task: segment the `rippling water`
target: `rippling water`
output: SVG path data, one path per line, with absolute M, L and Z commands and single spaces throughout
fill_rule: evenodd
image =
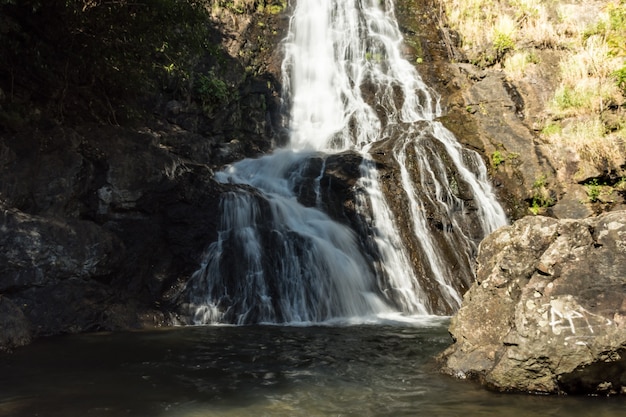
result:
M 301 327 L 276 326 L 214 327 L 193 327 L 144 332 L 78 335 L 43 340 L 9 355 L 0 355 L 0 417 L 45 416 L 60 417 L 89 416 L 203 417 L 208 416 L 578 416 L 624 416 L 626 402 L 619 398 L 565 398 L 494 394 L 466 381 L 458 381 L 436 372 L 431 358 L 450 343 L 445 321 L 440 319 L 425 322 Z

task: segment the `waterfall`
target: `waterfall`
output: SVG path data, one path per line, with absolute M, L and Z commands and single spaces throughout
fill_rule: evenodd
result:
M 472 276 L 471 267 L 477 244 L 484 236 L 507 221 L 491 189 L 482 160 L 476 153 L 462 148 L 451 133 L 437 120 L 442 111 L 438 96 L 401 55 L 402 37 L 395 18 L 392 0 L 316 0 L 296 3 L 285 43 L 283 69 L 284 101 L 289 110 L 290 145 L 261 158 L 242 160 L 215 175 L 219 182 L 234 184 L 236 190 L 223 196 L 221 203 L 221 223 L 217 240 L 207 248 L 202 265 L 189 281 L 184 295 L 193 323 L 316 322 L 338 318 L 371 316 L 395 311 L 410 315 L 449 314 L 459 307 L 462 293 Z M 347 155 L 360 160 L 353 191 L 353 215 L 347 220 L 331 216 L 323 183 L 332 189 L 331 166 L 345 168 Z M 381 181 L 380 164 L 374 155 L 385 155 L 396 168 L 394 193 L 385 190 L 392 183 Z

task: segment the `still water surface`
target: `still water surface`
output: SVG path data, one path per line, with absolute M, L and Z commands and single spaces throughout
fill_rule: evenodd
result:
M 582 416 L 607 417 L 626 415 L 626 402 L 619 398 L 564 398 L 497 394 L 485 391 L 470 382 L 458 381 L 436 372 L 431 358 L 450 344 L 445 320 L 433 319 L 407 323 L 398 323 L 297 327 L 290 326 L 194 327 L 125 333 L 76 335 L 41 340 L 10 355 L 0 355 L 0 416 L 24 417 L 133 416 L 157 417 L 258 416 Z

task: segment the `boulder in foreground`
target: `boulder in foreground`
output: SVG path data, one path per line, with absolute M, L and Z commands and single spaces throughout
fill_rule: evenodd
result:
M 477 379 L 490 388 L 501 391 L 564 394 L 626 394 L 626 211 L 617 211 L 581 220 L 559 220 L 543 217 L 526 217 L 507 227 L 499 229 L 482 242 L 477 262 L 477 281 L 465 295 L 462 307 L 451 322 L 450 331 L 455 343 L 440 356 L 445 372 L 458 377 Z

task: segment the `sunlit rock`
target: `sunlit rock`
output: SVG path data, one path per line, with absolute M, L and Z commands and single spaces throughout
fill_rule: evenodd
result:
M 558 220 L 542 217 L 525 217 L 509 227 L 500 228 L 481 243 L 477 271 L 477 281 L 465 295 L 463 306 L 452 321 L 450 331 L 455 343 L 441 356 L 445 372 L 458 376 L 476 378 L 491 388 L 502 391 L 575 394 L 624 394 L 626 378 L 626 212 L 620 211 L 582 220 Z

